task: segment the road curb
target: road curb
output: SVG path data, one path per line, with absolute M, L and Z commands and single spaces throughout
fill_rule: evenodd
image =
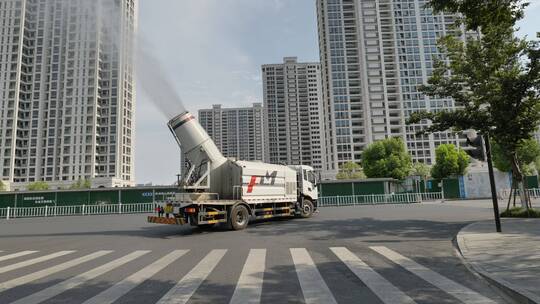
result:
M 492 284 L 507 294 L 513 299 L 519 303 L 528 304 L 540 304 L 540 297 L 510 282 L 498 276 L 488 272 L 480 265 L 478 263 L 468 260 L 467 256 L 468 250 L 462 232 L 470 227 L 479 223 L 480 222 L 472 223 L 462 228 L 458 233 L 456 237 L 457 248 L 462 258 L 462 260 L 466 265 L 468 269 L 475 272 L 487 280 Z

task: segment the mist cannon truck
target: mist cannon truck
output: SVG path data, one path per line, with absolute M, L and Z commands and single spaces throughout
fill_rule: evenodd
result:
M 300 165 L 290 166 L 270 164 L 259 162 L 237 160 L 224 157 L 216 145 L 192 114 L 185 112 L 168 121 L 168 126 L 180 146 L 188 167 L 180 182 L 181 192 L 176 194 L 175 201 L 170 203 L 173 207 L 173 218 L 149 216 L 148 221 L 153 223 L 174 224 L 178 225 L 189 224 L 196 226 L 206 227 L 221 223 L 227 223 L 232 230 L 240 230 L 246 228 L 250 219 L 265 219 L 283 217 L 311 217 L 317 208 L 318 191 L 316 185 L 316 177 L 312 167 Z

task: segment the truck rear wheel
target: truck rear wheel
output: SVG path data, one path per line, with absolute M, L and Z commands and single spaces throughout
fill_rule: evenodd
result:
M 230 227 L 234 230 L 241 230 L 246 228 L 249 222 L 249 212 L 247 208 L 243 205 L 238 205 L 233 207 L 230 213 L 229 219 Z
M 313 214 L 314 210 L 314 206 L 312 202 L 309 200 L 305 199 L 303 202 L 303 204 L 300 216 L 303 218 L 310 218 Z

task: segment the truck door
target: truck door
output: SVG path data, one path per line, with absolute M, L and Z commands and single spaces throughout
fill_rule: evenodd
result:
M 303 171 L 301 170 L 297 170 L 297 184 L 298 194 L 299 196 L 303 194 L 304 193 L 303 184 Z
M 301 188 L 304 195 L 304 196 L 308 196 L 312 198 L 313 200 L 317 200 L 318 198 L 318 190 L 317 188 L 315 175 L 313 171 L 308 169 L 303 169 L 302 172 L 302 188 Z

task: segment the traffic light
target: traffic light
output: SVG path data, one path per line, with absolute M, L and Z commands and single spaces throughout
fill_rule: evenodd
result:
M 464 149 L 466 153 L 470 155 L 473 158 L 482 161 L 486 161 L 486 153 L 485 148 L 484 141 L 482 136 L 477 134 L 476 131 L 471 131 L 467 133 L 467 141 L 468 147 Z

